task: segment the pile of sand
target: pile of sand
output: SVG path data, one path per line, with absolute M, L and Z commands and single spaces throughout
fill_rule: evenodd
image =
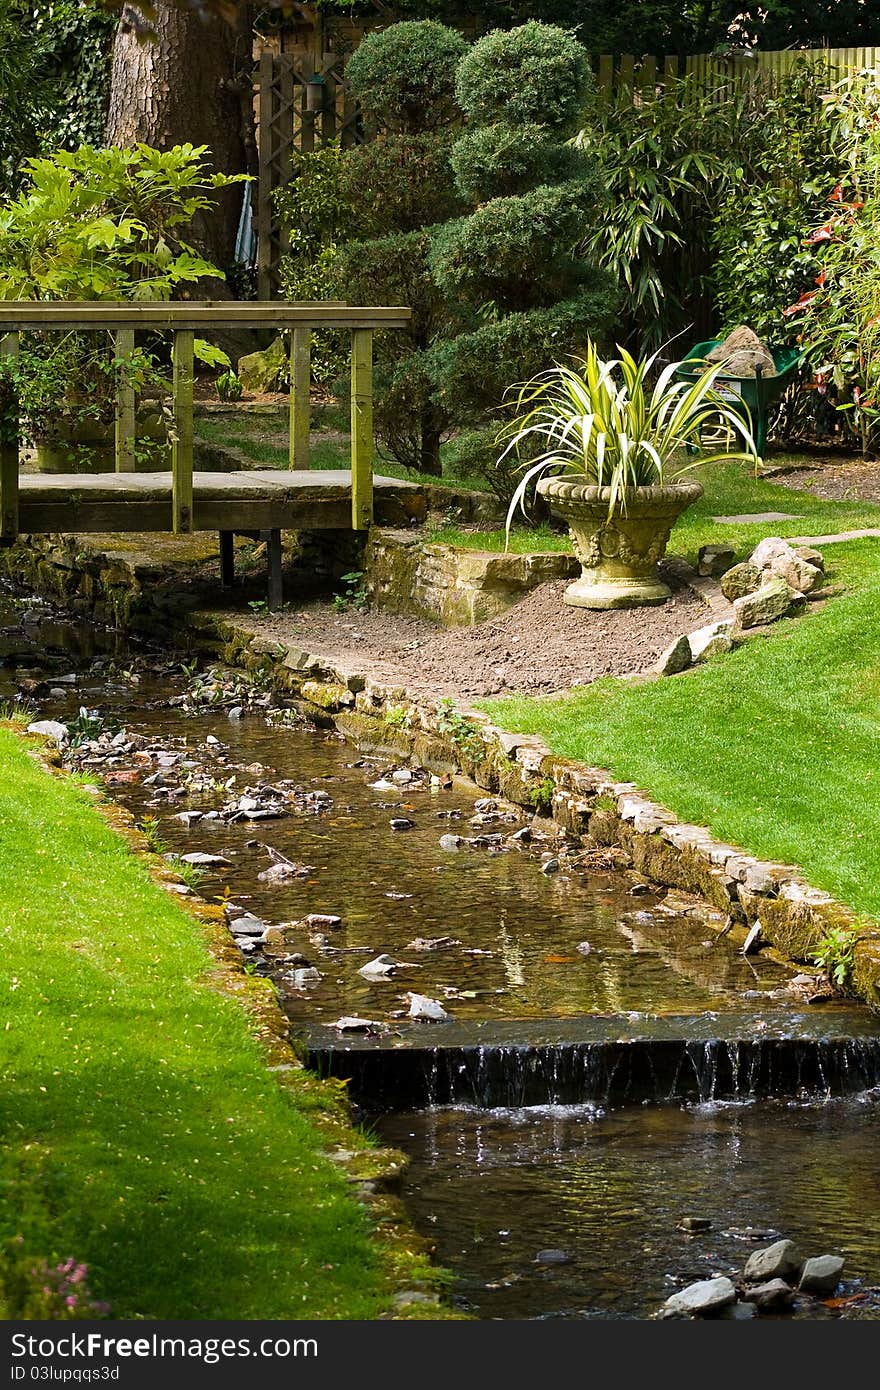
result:
M 740 377 L 753 377 L 757 376 L 756 367 L 760 366 L 763 377 L 776 376 L 776 367 L 771 353 L 752 330 L 740 324 L 731 332 L 724 341 L 707 354 L 707 362 L 725 362 L 725 375 Z

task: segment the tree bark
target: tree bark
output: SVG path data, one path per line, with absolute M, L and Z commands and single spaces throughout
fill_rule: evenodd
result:
M 214 171 L 228 174 L 257 171 L 253 125 L 251 7 L 242 3 L 232 23 L 218 16 L 202 19 L 197 11 L 158 1 L 152 23 L 154 38 L 138 37 L 129 8 L 123 11 L 113 48 L 111 88 L 106 136 L 107 145 L 129 147 L 142 142 L 160 149 L 187 142 L 208 147 L 207 162 Z M 232 265 L 242 197 L 241 184 L 216 192 L 217 210 L 199 218 L 192 231 L 205 255 L 225 271 Z

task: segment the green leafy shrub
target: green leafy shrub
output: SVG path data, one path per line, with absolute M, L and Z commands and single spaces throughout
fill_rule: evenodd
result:
M 589 158 L 584 151 L 549 136 L 545 128 L 534 123 L 515 126 L 500 124 L 474 128 L 458 139 L 451 153 L 451 163 L 459 191 L 464 198 L 473 203 L 512 195 L 524 187 L 574 178 L 588 169 Z
M 459 106 L 474 125 L 481 126 L 502 122 L 512 126 L 531 124 L 565 133 L 572 128 L 581 113 L 586 94 L 593 84 L 586 49 L 569 33 L 554 25 L 531 20 L 511 31 L 495 30 L 484 36 L 462 59 L 457 70 L 455 91 Z
M 831 127 L 838 179 L 827 191 L 823 210 L 806 239 L 815 256 L 818 272 L 811 286 L 788 308 L 818 377 L 858 440 L 866 457 L 880 453 L 880 95 L 872 69 L 851 75 L 837 85 L 827 104 L 826 117 Z
M 87 300 L 168 300 L 182 287 L 220 273 L 186 237 L 194 216 L 215 206 L 208 190 L 239 181 L 239 177 L 209 173 L 203 160 L 207 148 L 183 144 L 163 152 L 142 144 L 130 149 L 84 147 L 26 161 L 26 187 L 0 210 L 0 299 Z
M 552 185 L 543 184 L 523 194 L 494 198 L 478 207 L 469 217 L 446 225 L 436 236 L 431 252 L 430 270 L 443 293 L 456 293 L 477 306 L 488 299 L 511 310 L 532 305 L 544 306 L 567 288 L 566 282 L 582 278 L 587 268 L 575 260 L 571 250 L 595 200 L 595 185 L 585 180 Z
M 720 183 L 711 238 L 714 295 L 722 333 L 746 322 L 761 338 L 778 345 L 793 345 L 800 327 L 784 316 L 784 310 L 813 285 L 818 269 L 814 248 L 805 242 L 804 231 L 819 216 L 834 180 L 833 129 L 826 113 L 828 78 L 826 66 L 801 59 L 775 90 L 758 86 L 738 102 L 732 134 L 747 128 L 748 139 L 740 140 L 736 163 Z
M 340 184 L 356 199 L 363 219 L 361 234 L 338 249 L 332 271 L 339 294 L 350 302 L 410 305 L 414 315 L 404 331 L 376 335 L 376 368 L 374 378 L 374 422 L 380 442 L 404 465 L 435 476 L 441 473 L 440 444 L 451 420 L 426 368 L 425 354 L 432 342 L 448 331 L 450 308 L 429 272 L 428 261 L 435 225 L 461 209 L 449 162 L 455 67 L 467 45 L 460 35 L 432 21 L 402 23 L 368 36 L 348 65 L 347 77 L 365 113 L 383 128 L 374 143 L 346 151 Z
M 289 300 L 318 300 L 338 298 L 334 266 L 337 249 L 352 233 L 355 223 L 355 199 L 341 181 L 345 160 L 339 141 L 333 141 L 320 148 L 298 154 L 294 178 L 273 192 L 274 208 L 286 231 L 288 247 L 278 266 L 284 297 Z M 348 336 L 329 330 L 313 334 L 311 358 L 312 378 L 327 388 L 347 369 Z
M 816 948 L 811 954 L 811 961 L 822 970 L 830 982 L 837 988 L 843 990 L 849 985 L 854 964 L 854 949 L 858 936 L 858 929 L 854 927 L 829 927 L 823 935 Z
M 457 65 L 466 50 L 466 42 L 460 34 L 435 20 L 402 21 L 384 30 L 368 34 L 349 60 L 346 71 L 347 79 L 365 114 L 387 130 L 410 133 L 436 129 L 456 118 L 455 77 Z
M 733 88 L 726 81 L 707 89 L 692 76 L 665 82 L 662 95 L 637 103 L 622 103 L 600 93 L 577 140 L 598 162 L 607 194 L 583 243 L 584 251 L 612 274 L 623 292 L 617 341 L 638 352 L 653 350 L 697 320 L 701 335 L 743 322 L 774 343 L 785 344 L 792 336 L 781 313 L 808 273 L 807 259 L 798 255 L 804 209 L 815 196 L 829 157 L 829 133 L 822 116 L 822 94 L 827 84 L 827 69 L 803 59 L 772 83 L 759 78 Z
M 457 140 L 451 159 L 460 186 L 476 205 L 469 215 L 446 224 L 436 233 L 428 264 L 447 301 L 457 306 L 460 323 L 433 346 L 427 362 L 440 399 L 457 422 L 478 424 L 488 411 L 496 415 L 508 385 L 584 348 L 591 335 L 601 332 L 610 319 L 614 300 L 607 278 L 574 251 L 601 198 L 598 170 L 588 153 L 565 144 L 592 86 L 585 52 L 566 31 L 531 21 L 510 33 L 491 33 L 477 42 L 461 63 L 457 80 L 458 98 L 474 126 Z
M 95 149 L 89 146 L 28 160 L 23 191 L 0 208 L 0 300 L 168 300 L 206 276 L 223 276 L 189 239 L 192 218 L 214 207 L 211 191 L 239 181 L 239 177 L 208 173 L 203 158 L 207 148 L 183 144 L 162 152 L 142 144 L 132 149 Z M 65 418 L 73 428 L 93 421 L 108 425 L 113 419 L 116 382 L 122 374 L 138 392 L 163 389 L 164 377 L 153 357 L 141 348 L 126 362 L 114 356 L 104 334 L 24 334 L 20 359 L 4 359 L 0 371 L 15 383 L 31 434 L 45 431 L 46 423 Z M 196 354 L 216 365 L 230 365 L 225 355 L 199 339 Z

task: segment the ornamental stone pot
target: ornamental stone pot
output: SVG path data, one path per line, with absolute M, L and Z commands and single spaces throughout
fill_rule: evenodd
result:
M 572 474 L 542 479 L 537 485 L 538 492 L 564 517 L 571 531 L 575 552 L 582 565 L 582 576 L 567 587 L 562 600 L 570 605 L 602 610 L 663 603 L 672 592 L 659 576 L 657 566 L 666 549 L 671 529 L 679 515 L 702 495 L 704 489 L 696 481 L 630 489 L 625 495 L 625 510 L 618 507 L 609 518 L 610 489 L 589 484 L 583 475 Z
M 84 474 L 113 472 L 115 468 L 115 426 L 98 420 L 76 422 L 60 414 L 55 422 L 34 440 L 36 470 L 43 473 Z M 136 435 L 143 457 L 137 464 L 134 471 L 167 471 L 171 466 L 171 451 L 164 422 L 157 408 L 145 402 L 138 409 L 136 420 Z M 151 449 L 146 449 L 146 441 L 151 443 Z

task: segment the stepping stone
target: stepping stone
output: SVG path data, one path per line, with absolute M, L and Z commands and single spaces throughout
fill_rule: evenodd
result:
M 793 514 L 777 512 L 764 512 L 752 514 L 740 514 L 724 516 L 713 516 L 712 521 L 721 524 L 758 524 L 799 519 L 803 514 Z

